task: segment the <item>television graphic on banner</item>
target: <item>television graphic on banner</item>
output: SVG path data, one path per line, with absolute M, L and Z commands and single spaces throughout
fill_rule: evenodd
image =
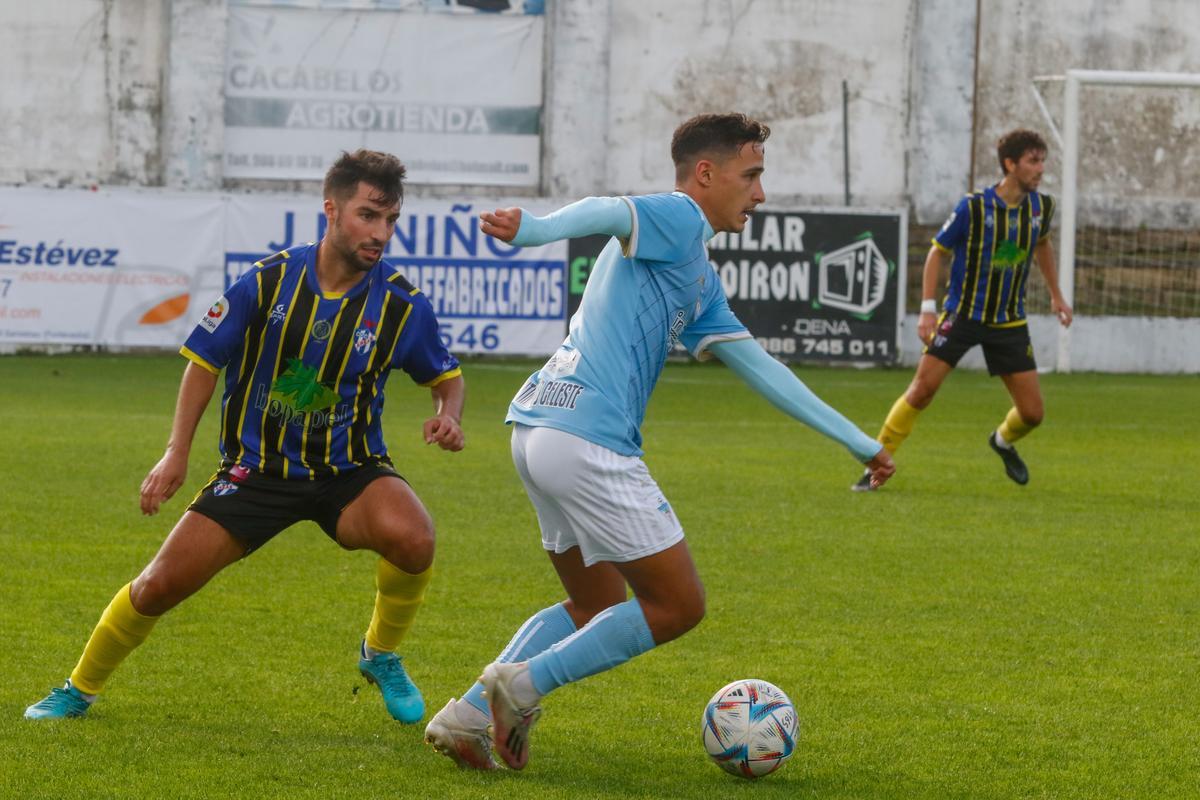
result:
M 709 244 L 709 257 L 721 281 L 732 310 L 768 352 L 786 362 L 897 363 L 904 268 L 906 217 L 905 212 L 861 212 L 849 210 L 800 210 L 753 212 L 741 234 L 718 233 Z M 568 250 L 568 317 L 578 308 L 589 271 L 607 240 L 603 236 L 572 240 Z

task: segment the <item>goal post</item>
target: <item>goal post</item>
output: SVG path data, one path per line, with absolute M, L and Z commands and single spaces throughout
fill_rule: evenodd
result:
M 1081 113 L 1081 89 L 1089 87 L 1116 86 L 1154 89 L 1169 88 L 1200 88 L 1200 74 L 1182 73 L 1071 69 L 1061 76 L 1035 77 L 1033 87 L 1036 100 L 1051 129 L 1061 146 L 1062 162 L 1058 266 L 1060 286 L 1065 300 L 1074 308 L 1076 295 L 1076 237 L 1079 209 L 1079 176 Z M 1055 126 L 1037 86 L 1038 82 L 1063 81 L 1063 106 L 1061 135 Z M 1057 348 L 1056 371 L 1071 372 L 1071 328 L 1059 328 Z M 1170 131 L 1163 131 L 1162 136 L 1170 136 Z

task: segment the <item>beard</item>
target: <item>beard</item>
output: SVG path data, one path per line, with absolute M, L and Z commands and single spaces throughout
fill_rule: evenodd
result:
M 381 254 L 378 258 L 369 259 L 360 252 L 359 248 L 363 246 L 370 246 L 371 242 L 361 242 L 356 245 L 349 243 L 339 230 L 335 235 L 332 242 L 335 249 L 347 265 L 361 272 L 369 272 L 382 256 L 382 244 L 379 247 Z

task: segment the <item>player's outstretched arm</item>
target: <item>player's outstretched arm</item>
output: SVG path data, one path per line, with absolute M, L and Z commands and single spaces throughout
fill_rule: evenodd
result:
M 465 436 L 461 428 L 461 421 L 465 400 L 465 384 L 461 374 L 441 382 L 431 388 L 434 405 L 434 416 L 425 421 L 423 428 L 424 437 L 427 444 L 437 443 L 442 449 L 456 452 L 462 450 L 465 444 Z
M 481 214 L 481 229 L 484 233 L 517 246 L 536 246 L 563 239 L 594 235 L 605 235 L 629 238 L 633 228 L 633 212 L 628 201 L 618 197 L 589 197 L 566 206 L 543 217 L 538 217 L 520 208 L 499 209 Z
M 708 348 L 753 389 L 782 411 L 843 445 L 861 462 L 872 468 L 873 484 L 880 485 L 888 479 L 895 470 L 889 455 L 876 440 L 868 436 L 838 412 L 819 398 L 788 368 L 773 358 L 752 338 L 715 343 Z
M 202 367 L 194 362 L 190 362 L 185 369 L 181 382 L 170 438 L 163 456 L 147 475 L 140 487 L 140 506 L 143 513 L 149 516 L 157 513 L 161 504 L 172 497 L 186 478 L 189 454 L 196 429 L 217 385 L 218 375 Z

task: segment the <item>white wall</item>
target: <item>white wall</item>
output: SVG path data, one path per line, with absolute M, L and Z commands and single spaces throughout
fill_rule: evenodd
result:
M 978 89 L 974 77 L 976 4 L 959 0 L 702 0 L 552 0 L 548 2 L 542 196 L 661 189 L 671 181 L 667 144 L 675 124 L 698 111 L 737 108 L 762 117 L 772 125 L 766 185 L 774 204 L 841 204 L 843 195 L 841 81 L 849 85 L 851 192 L 855 206 L 911 205 L 919 222 L 937 222 L 957 195 L 971 186 L 972 140 L 976 184 L 994 179 L 996 136 L 1019 123 L 1045 129 L 1029 87 L 1034 75 L 1061 73 L 1069 67 L 1200 71 L 1200 4 L 1192 0 L 1065 0 L 1051 5 L 1024 0 L 981 4 Z M 47 185 L 128 184 L 220 189 L 226 0 L 41 0 L 0 3 L 0 183 Z M 1163 188 L 1159 194 L 1191 195 L 1200 165 L 1200 105 L 1182 108 L 1119 96 L 1115 106 L 1096 105 L 1096 117 L 1112 117 L 1111 127 L 1098 133 L 1084 158 L 1105 163 L 1144 133 L 1175 132 L 1116 172 L 1111 182 Z M 1059 167 L 1053 153 L 1046 188 L 1057 191 Z M 1053 84 L 1046 88 L 1053 112 L 1061 113 Z M 248 188 L 295 189 L 273 183 Z M 1102 111 L 1127 109 L 1124 117 Z
M 912 49 L 911 109 L 908 144 L 910 204 L 916 221 L 925 224 L 940 222 L 945 219 L 957 198 L 971 187 L 970 168 L 974 66 L 975 4 L 953 0 L 925 0 L 916 4 L 916 33 Z
M 758 3 L 614 0 L 609 97 L 609 142 L 611 150 L 606 181 L 611 190 L 622 192 L 658 191 L 674 183 L 668 147 L 673 129 L 691 114 L 737 109 L 768 122 L 773 131 L 768 144 L 764 186 L 772 204 L 841 205 L 843 201 L 842 80 L 849 84 L 851 194 L 858 205 L 894 205 L 904 203 L 909 50 L 912 34 L 912 3 L 845 0 L 841 2 L 772 0 Z
M 40 0 L 36 2 L 6 2 L 0 5 L 0 160 L 0 183 L 54 186 L 114 183 L 162 185 L 162 166 L 160 128 L 163 97 L 162 69 L 166 39 L 164 0 Z
M 975 138 L 976 184 L 983 184 L 999 177 L 994 143 L 1003 132 L 1020 125 L 1044 131 L 1051 148 L 1044 188 L 1055 195 L 1061 192 L 1061 157 L 1029 87 L 1035 76 L 1060 75 L 1070 68 L 1200 73 L 1200 3 L 1195 0 L 1107 0 L 1068 0 L 1056 3 L 1010 0 L 981 4 L 977 133 Z M 1167 226 L 1200 226 L 1200 200 L 1195 189 L 1200 183 L 1200 89 L 1186 93 L 1124 89 L 1085 89 L 1081 94 L 1080 221 Z M 1043 92 L 1059 127 L 1062 119 L 1062 84 L 1046 83 Z M 1139 213 L 1118 218 L 1136 204 Z

